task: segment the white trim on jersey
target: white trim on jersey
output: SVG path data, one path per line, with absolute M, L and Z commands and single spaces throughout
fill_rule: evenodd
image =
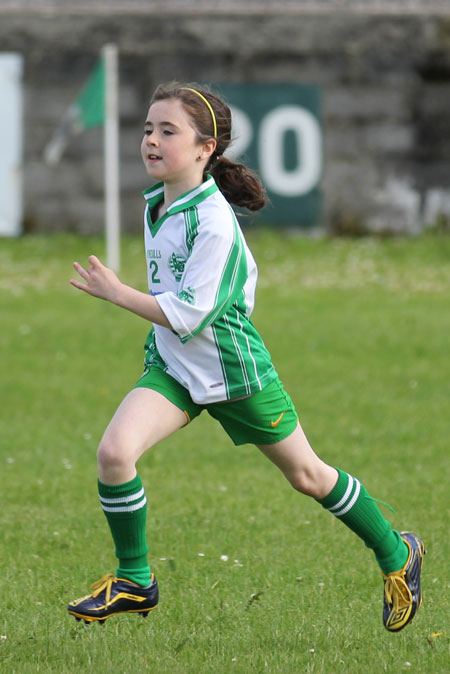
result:
M 167 210 L 170 212 L 176 209 L 190 201 L 197 196 L 205 192 L 205 190 L 215 186 L 215 180 L 211 177 L 201 185 L 185 195 L 177 199 Z
M 155 188 L 156 189 L 149 190 L 144 192 L 144 198 L 148 201 L 163 193 L 164 193 L 164 185 L 160 185 Z

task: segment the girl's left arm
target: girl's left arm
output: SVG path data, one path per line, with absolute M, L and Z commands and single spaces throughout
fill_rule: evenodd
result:
M 74 262 L 74 268 L 86 283 L 72 279 L 70 282 L 72 286 L 93 296 L 110 302 L 142 317 L 147 320 L 170 329 L 172 327 L 163 311 L 154 297 L 124 284 L 120 280 L 112 270 L 103 265 L 96 256 L 92 255 L 88 258 L 91 266 L 85 270 L 78 262 Z

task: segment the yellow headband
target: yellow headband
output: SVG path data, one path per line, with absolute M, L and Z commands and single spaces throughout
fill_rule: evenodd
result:
M 194 93 L 202 99 L 205 103 L 210 111 L 213 123 L 214 138 L 218 139 L 217 138 L 217 126 L 216 119 L 213 108 L 207 99 L 200 92 L 195 89 L 187 87 L 182 87 L 183 90 L 188 90 Z

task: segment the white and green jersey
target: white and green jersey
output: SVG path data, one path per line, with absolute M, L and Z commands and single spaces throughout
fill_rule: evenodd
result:
M 149 335 L 146 346 L 146 366 L 162 367 L 190 392 L 192 399 L 199 404 L 221 401 L 251 394 L 259 391 L 277 376 L 264 343 L 250 320 L 254 304 L 257 268 L 232 209 L 218 188 L 213 178 L 209 176 L 200 186 L 178 198 L 161 218 L 153 222 L 152 215 L 153 209 L 165 196 L 162 182 L 143 192 L 147 202 L 144 218 L 145 242 L 149 291 L 156 299 L 171 325 L 173 330 L 155 324 Z

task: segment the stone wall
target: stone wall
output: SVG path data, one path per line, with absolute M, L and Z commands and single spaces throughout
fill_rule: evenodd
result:
M 368 3 L 365 7 L 378 7 L 378 11 L 360 11 L 352 11 L 352 1 L 338 6 L 329 0 L 330 12 L 325 12 L 327 0 L 305 3 L 259 2 L 236 3 L 220 3 L 222 11 L 215 11 L 216 3 L 182 3 L 122 2 L 60 3 L 14 2 L 0 4 L 0 50 L 24 53 L 25 115 L 25 229 L 33 231 L 69 230 L 85 233 L 103 230 L 102 130 L 86 131 L 71 144 L 58 167 L 49 167 L 43 161 L 42 152 L 64 112 L 86 80 L 103 44 L 114 41 L 120 49 L 121 179 L 122 224 L 125 231 L 140 232 L 143 212 L 140 191 L 148 185 L 139 152 L 143 121 L 149 96 L 157 83 L 169 79 L 202 81 L 315 83 L 322 88 L 325 154 L 323 227 L 341 231 L 416 232 L 442 218 L 450 219 L 450 16 L 435 3 L 435 14 L 427 15 L 421 11 L 401 13 L 401 2 L 388 4 Z M 395 4 L 400 8 L 398 13 L 390 11 Z

